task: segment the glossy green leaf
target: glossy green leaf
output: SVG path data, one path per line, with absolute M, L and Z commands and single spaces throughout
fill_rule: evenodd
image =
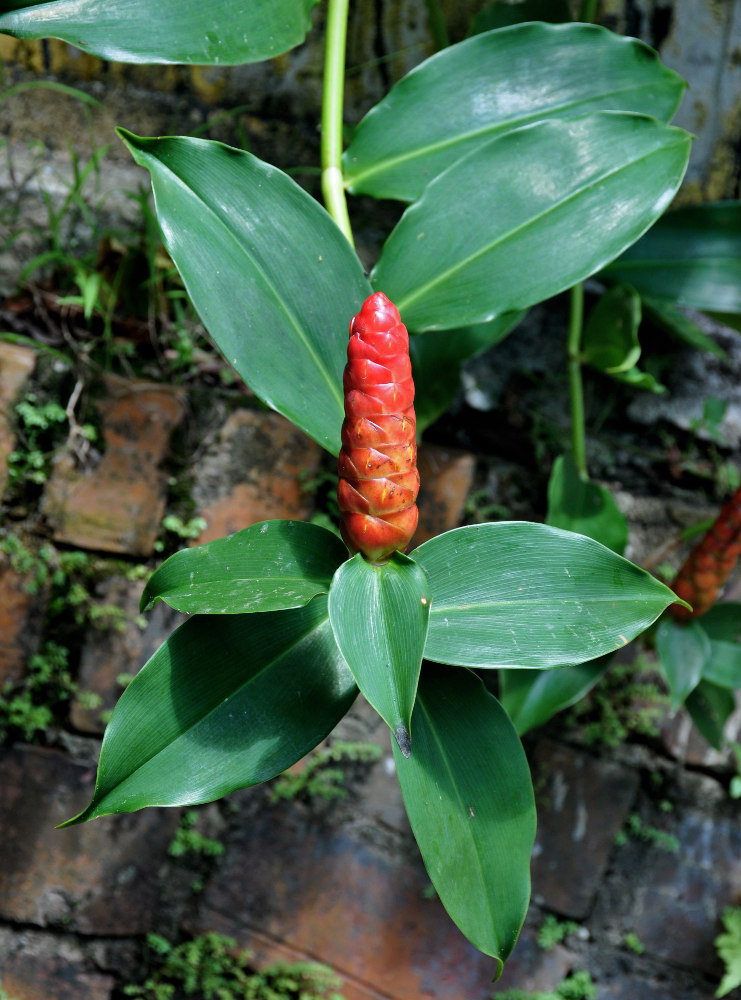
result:
M 498 134 L 547 118 L 574 118 L 600 109 L 645 113 L 668 122 L 679 104 L 685 84 L 674 72 L 661 65 L 655 52 L 636 40 L 618 36 L 600 27 L 585 24 L 555 25 L 535 23 L 479 34 L 435 54 L 402 79 L 360 122 L 342 162 L 347 186 L 352 192 L 410 201 L 419 198 L 429 183 L 449 166 Z
M 472 21 L 468 34 L 473 35 L 498 28 L 531 21 L 541 21 L 555 23 L 570 22 L 572 18 L 568 3 L 564 0 L 521 0 L 513 3 L 506 0 L 495 0 L 476 14 Z
M 710 204 L 687 206 L 668 213 L 637 243 L 606 269 L 606 278 L 631 284 L 642 294 L 702 310 L 735 314 L 741 313 L 741 200 Z
M 477 948 L 497 959 L 498 974 L 515 944 L 527 910 L 530 888 L 529 868 L 536 823 L 534 797 L 528 764 L 516 733 L 505 712 L 474 674 L 424 663 L 413 719 L 415 752 L 407 760 L 394 748 L 398 776 L 409 820 L 430 877 L 445 908 L 463 933 Z
M 461 527 L 433 538 L 416 549 L 411 556 L 425 569 L 433 596 L 425 656 L 438 662 L 477 667 L 549 668 L 579 663 L 621 648 L 652 623 L 667 606 L 677 600 L 672 592 L 649 574 L 588 537 L 529 522 L 500 522 Z
M 590 314 L 584 329 L 582 344 L 582 355 L 585 362 L 607 373 L 626 372 L 634 367 L 641 354 L 638 331 L 641 320 L 641 301 L 634 289 L 624 285 L 618 285 L 608 290 L 602 295 Z
M 545 723 L 556 714 L 574 704 L 587 694 L 604 674 L 612 658 L 612 653 L 592 661 L 558 669 L 538 671 L 510 669 L 500 670 L 500 701 L 519 735 Z
M 703 668 L 703 678 L 721 687 L 733 690 L 741 688 L 741 643 L 737 643 L 711 639 L 709 654 Z
M 711 639 L 732 643 L 741 643 L 741 603 L 725 602 L 720 602 L 715 604 L 702 616 L 701 621 L 702 626 Z M 704 526 L 701 526 L 698 535 L 704 533 Z
M 652 392 L 658 394 L 662 394 L 667 391 L 665 386 L 659 382 L 652 374 L 639 370 L 636 366 L 626 371 L 611 374 L 612 379 L 627 385 L 635 389 Z
M 460 368 L 463 361 L 476 356 L 503 340 L 523 318 L 525 312 L 505 314 L 490 322 L 450 331 L 431 331 L 422 336 L 410 337 L 410 353 L 416 392 L 414 401 L 418 434 L 438 418 L 451 404 L 461 389 Z
M 735 700 L 733 694 L 724 688 L 705 680 L 701 680 L 697 687 L 688 695 L 685 705 L 696 727 L 707 742 L 717 750 L 721 750 L 724 742 L 724 727 L 727 720 L 735 708 Z
M 665 302 L 642 294 L 643 314 L 658 328 L 665 331 L 677 340 L 699 350 L 705 350 L 718 357 L 725 358 L 727 353 L 695 323 L 690 319 L 676 306 L 669 302 Z
M 183 138 L 142 139 L 122 132 L 135 160 L 151 172 L 156 208 L 166 246 L 207 329 L 224 356 L 257 395 L 333 453 L 340 451 L 340 429 L 344 415 L 342 381 L 350 320 L 371 292 L 356 255 L 327 213 L 287 175 L 249 154 L 212 141 Z
M 408 757 L 411 747 L 411 722 L 429 618 L 430 594 L 424 572 L 410 559 L 397 551 L 389 561 L 381 565 L 370 563 L 358 554 L 338 568 L 332 583 L 329 598 L 329 614 L 336 641 L 351 670 L 362 693 L 389 726 L 403 754 Z
M 317 594 L 328 593 L 333 573 L 347 557 L 346 546 L 335 534 L 317 525 L 291 520 L 273 520 L 260 522 L 227 537 L 175 553 L 156 570 L 147 583 L 141 601 L 143 612 L 162 600 L 179 611 L 191 614 L 236 614 L 255 611 L 273 611 L 306 605 Z
M 85 0 L 28 0 L 24 2 L 1 0 L 0 5 L 0 31 L 22 39 L 57 37 L 89 53 L 118 62 L 149 63 L 188 63 L 202 65 L 222 65 L 246 63 L 272 58 L 302 43 L 311 25 L 311 11 L 318 0 L 253 0 L 247 5 L 241 0 L 210 0 L 205 4 L 199 0 Z
M 707 635 L 698 622 L 692 621 L 680 623 L 668 618 L 659 624 L 655 635 L 656 648 L 664 675 L 669 685 L 673 709 L 683 704 L 688 696 L 697 686 L 703 674 L 703 668 L 710 654 L 710 642 Z
M 549 525 L 585 535 L 601 543 L 620 555 L 624 552 L 628 537 L 627 521 L 607 489 L 589 480 L 582 480 L 571 456 L 559 456 L 554 464 L 548 486 L 548 504 L 547 521 Z
M 493 139 L 450 167 L 427 187 L 421 199 L 407 209 L 388 239 L 370 278 L 375 288 L 384 290 L 398 308 L 406 325 L 413 330 L 446 329 L 489 320 L 501 314 L 523 309 L 566 289 L 603 267 L 632 243 L 657 219 L 677 190 L 686 167 L 690 143 L 689 134 L 646 117 L 621 113 L 599 112 L 579 119 L 543 121 Z
M 169 806 L 207 802 L 237 789 L 269 779 L 289 767 L 324 739 L 347 711 L 358 691 L 335 642 L 327 615 L 327 597 L 319 597 L 303 608 L 243 616 L 194 616 L 172 634 L 128 686 L 115 709 L 103 741 L 94 796 L 89 806 L 69 823 L 75 823 L 116 812 L 130 812 L 150 805 Z

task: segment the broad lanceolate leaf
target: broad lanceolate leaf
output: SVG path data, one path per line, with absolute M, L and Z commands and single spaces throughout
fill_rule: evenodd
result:
M 424 572 L 408 557 L 396 552 L 388 562 L 380 565 L 368 562 L 359 554 L 338 569 L 332 582 L 329 599 L 329 613 L 336 641 L 351 670 L 362 693 L 389 726 L 403 754 L 408 757 L 411 747 L 411 721 L 428 624 L 430 605 L 430 594 Z
M 289 767 L 325 738 L 350 707 L 358 690 L 334 640 L 327 614 L 327 597 L 319 597 L 303 608 L 243 616 L 195 616 L 184 623 L 158 650 L 124 692 L 114 712 L 103 741 L 94 796 L 87 808 L 70 822 L 79 822 L 116 812 L 130 812 L 146 806 L 195 804 L 213 800 L 231 791 L 269 779 Z
M 625 372 L 634 367 L 640 356 L 641 351 L 638 336 L 638 330 L 641 320 L 641 301 L 634 289 L 624 285 L 618 285 L 605 292 L 589 315 L 584 331 L 582 343 L 583 360 L 602 371 L 609 373 Z
M 477 35 L 432 56 L 400 81 L 359 125 L 343 160 L 346 182 L 350 191 L 409 201 L 419 198 L 428 184 L 446 168 L 494 136 L 549 117 L 572 118 L 600 109 L 645 113 L 668 122 L 678 106 L 685 84 L 674 72 L 662 66 L 655 52 L 636 40 L 617 36 L 602 28 L 583 24 L 555 26 L 540 23 L 520 25 Z
M 498 522 L 459 528 L 426 541 L 411 556 L 426 572 L 433 599 L 424 657 L 440 662 L 475 667 L 500 667 L 549 668 L 584 662 L 620 648 L 651 624 L 676 597 L 670 590 L 647 573 L 590 538 L 531 522 Z
M 500 701 L 520 735 L 537 726 L 542 725 L 554 715 L 575 703 L 585 696 L 604 674 L 612 658 L 611 653 L 592 661 L 558 669 L 541 671 L 508 669 L 500 671 Z
M 741 644 L 741 603 L 725 602 L 717 603 L 702 616 L 702 626 L 712 640 L 718 640 L 726 642 Z
M 547 523 L 552 526 L 583 534 L 601 543 L 620 555 L 624 552 L 628 536 L 627 522 L 608 490 L 596 483 L 581 478 L 572 458 L 568 456 L 559 456 L 554 464 L 548 486 L 548 504 Z
M 474 674 L 424 663 L 414 715 L 414 753 L 406 760 L 394 746 L 398 777 L 410 822 L 429 874 L 441 900 L 453 920 L 477 948 L 497 959 L 498 973 L 515 944 L 527 910 L 530 888 L 529 865 L 535 830 L 535 805 L 529 769 L 521 744 L 505 712 Z
M 343 416 L 342 373 L 345 362 L 349 319 L 371 291 L 354 252 L 327 213 L 289 177 L 251 155 L 211 141 L 183 138 L 144 139 L 121 133 L 135 160 L 150 171 L 159 221 L 167 247 L 204 322 L 220 351 L 258 396 L 333 453 L 338 453 Z
M 722 749 L 724 738 L 724 726 L 735 707 L 735 697 L 730 691 L 707 680 L 701 680 L 699 684 L 688 696 L 685 705 L 696 727 L 707 742 L 717 750 Z
M 601 268 L 641 236 L 666 207 L 679 186 L 689 156 L 690 136 L 685 132 L 639 115 L 600 112 L 570 121 L 551 119 L 500 136 L 479 147 L 438 176 L 426 189 L 421 199 L 407 209 L 388 239 L 370 280 L 396 303 L 407 326 L 412 330 L 445 329 L 486 321 L 507 312 L 524 309 L 573 285 Z
M 681 624 L 667 618 L 658 627 L 656 633 L 656 647 L 664 674 L 669 685 L 673 707 L 675 708 L 684 703 L 687 697 L 697 686 L 703 674 L 703 668 L 710 654 L 710 639 L 697 621 Z
M 241 0 L 155 0 L 46 0 L 1 0 L 0 5 L 0 31 L 21 38 L 60 38 L 92 54 L 121 62 L 148 63 L 237 64 L 269 59 L 289 50 L 303 41 L 310 27 L 310 13 L 317 0 L 253 0 L 248 4 Z
M 673 303 L 647 296 L 642 294 L 643 315 L 656 326 L 665 331 L 677 340 L 699 350 L 706 350 L 718 357 L 725 358 L 727 353 L 695 323 L 691 320 Z
M 235 614 L 254 611 L 273 611 L 306 605 L 316 594 L 327 593 L 335 570 L 347 557 L 346 547 L 335 534 L 317 525 L 291 520 L 274 520 L 260 522 L 227 537 L 175 553 L 156 570 L 147 583 L 141 601 L 142 610 L 147 610 L 160 600 L 179 611 L 192 614 Z
M 703 678 L 719 686 L 733 690 L 741 688 L 741 644 L 711 639 L 708 657 L 703 667 Z
M 418 434 L 440 416 L 452 403 L 461 388 L 460 366 L 462 362 L 479 354 L 498 343 L 524 318 L 524 312 L 505 314 L 488 323 L 480 324 L 452 331 L 432 331 L 410 338 L 410 353 L 415 384 L 415 399 L 416 425 Z
M 704 205 L 689 206 L 667 213 L 651 231 L 606 269 L 605 276 L 608 280 L 626 282 L 634 286 L 641 294 L 711 312 L 741 314 L 741 200 Z

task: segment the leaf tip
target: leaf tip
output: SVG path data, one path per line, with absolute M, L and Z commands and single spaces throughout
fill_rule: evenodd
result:
M 407 727 L 403 724 L 399 724 L 394 731 L 394 736 L 402 754 L 407 760 L 411 754 L 411 736 Z

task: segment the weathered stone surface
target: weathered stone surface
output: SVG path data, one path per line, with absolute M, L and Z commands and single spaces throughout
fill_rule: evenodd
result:
M 0 983 L 8 996 L 14 1000 L 108 1000 L 115 984 L 114 978 L 95 969 L 73 939 L 26 932 L 21 935 L 12 935 L 7 930 L 0 935 Z
M 170 434 L 183 417 L 183 394 L 179 389 L 142 381 L 133 381 L 107 376 L 105 380 L 106 393 L 100 404 L 106 450 L 96 468 L 90 472 L 78 472 L 71 456 L 65 452 L 56 459 L 52 477 L 47 485 L 44 502 L 44 512 L 53 529 L 55 540 L 89 549 L 143 556 L 151 554 L 165 509 L 168 478 L 160 466 L 167 452 Z
M 472 453 L 452 448 L 429 444 L 422 444 L 419 449 L 418 464 L 421 485 L 418 503 L 420 515 L 419 524 L 412 543 L 413 547 L 441 533 L 459 526 L 464 516 L 466 501 L 472 487 L 476 459 Z
M 94 786 L 95 768 L 72 762 L 64 753 L 34 747 L 17 747 L 0 751 L 0 841 L 3 845 L 3 862 L 0 866 L 0 915 L 1 919 L 43 926 L 59 927 L 85 934 L 139 934 L 152 930 L 158 893 L 156 874 L 179 821 L 176 810 L 148 810 L 125 816 L 109 818 L 57 831 L 53 827 L 77 813 L 87 804 Z
M 35 367 L 36 355 L 31 349 L 0 342 L 0 498 L 5 491 L 8 481 L 7 461 L 15 446 L 15 437 L 12 430 L 12 407 L 18 396 L 20 389 Z
M 113 708 L 123 690 L 117 679 L 122 674 L 136 674 L 173 630 L 186 617 L 159 602 L 145 620 L 139 617 L 138 612 L 143 583 L 112 576 L 102 587 L 99 598 L 102 603 L 114 605 L 123 612 L 124 620 L 121 628 L 110 628 L 100 631 L 91 630 L 82 650 L 79 674 L 79 682 L 82 692 L 93 692 L 101 698 L 101 704 L 95 708 L 87 708 L 76 699 L 71 708 L 70 717 L 73 726 L 83 732 L 102 734 L 105 727 L 100 715 Z
M 304 481 L 316 473 L 321 453 L 319 446 L 278 413 L 240 409 L 230 416 L 211 445 L 199 460 L 196 470 L 193 497 L 207 525 L 197 542 L 204 543 L 234 532 L 264 519 L 283 518 L 307 519 L 311 512 L 311 498 L 304 489 Z
M 639 781 L 636 772 L 609 761 L 595 758 L 549 741 L 543 741 L 536 747 L 532 762 L 535 786 L 537 790 L 538 828 L 533 858 L 533 899 L 559 914 L 578 920 L 584 919 L 591 909 L 614 846 L 615 837 L 624 824 L 638 790 Z
M 39 588 L 30 575 L 19 573 L 13 569 L 7 556 L 0 552 L 0 688 L 5 681 L 19 680 L 29 659 L 39 648 L 46 595 L 45 588 Z
M 680 849 L 675 853 L 656 844 L 631 841 L 616 854 L 615 871 L 595 913 L 595 919 L 619 936 L 633 931 L 646 948 L 645 955 L 717 976 L 721 968 L 712 944 L 720 929 L 718 919 L 724 906 L 738 905 L 741 891 L 741 828 L 737 820 L 689 811 L 671 817 L 671 831 L 679 839 Z
M 485 1000 L 490 994 L 493 962 L 470 945 L 451 922 L 437 900 L 423 898 L 429 882 L 422 867 L 356 842 L 347 833 L 304 821 L 291 805 L 263 812 L 229 847 L 225 863 L 204 893 L 198 927 L 234 935 L 243 946 L 253 947 L 253 931 L 269 940 L 324 962 L 355 983 L 390 998 L 432 997 L 441 1000 Z

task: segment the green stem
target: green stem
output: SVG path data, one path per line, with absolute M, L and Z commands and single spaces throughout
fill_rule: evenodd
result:
M 439 0 L 425 0 L 425 4 L 428 14 L 428 21 L 433 42 L 436 51 L 444 49 L 448 47 L 450 43 L 445 19 L 440 5 Z
M 582 0 L 580 8 L 578 21 L 585 23 L 596 23 L 598 0 Z
M 581 479 L 587 482 L 588 474 L 586 455 L 585 423 L 581 357 L 580 358 L 583 320 L 584 294 L 583 284 L 581 282 L 570 288 L 571 310 L 568 332 L 567 349 L 572 431 L 572 445 L 573 459 Z
M 345 197 L 341 161 L 343 142 L 343 108 L 346 42 L 349 0 L 329 0 L 327 16 L 326 39 L 321 128 L 322 191 L 327 210 L 353 247 L 354 243 Z

